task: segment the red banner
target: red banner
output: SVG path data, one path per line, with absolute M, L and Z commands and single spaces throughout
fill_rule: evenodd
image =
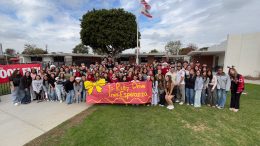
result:
M 86 83 L 85 81 L 85 86 L 90 94 L 88 95 L 87 96 L 87 103 L 98 103 L 119 104 L 142 104 L 149 103 L 151 102 L 152 92 L 152 83 L 150 82 L 127 82 L 113 83 L 107 84 L 103 86 L 97 86 L 99 85 L 99 81 L 95 83 L 92 83 L 87 81 Z M 89 92 L 89 90 L 93 90 L 91 91 Z M 95 88 L 97 89 L 92 89 Z
M 20 71 L 23 75 L 26 71 L 31 71 L 31 68 L 33 68 L 37 69 L 37 71 L 41 69 L 41 65 L 39 64 L 12 64 L 10 65 L 0 65 L 0 83 L 4 83 L 9 81 L 9 78 L 16 69 L 20 69 Z

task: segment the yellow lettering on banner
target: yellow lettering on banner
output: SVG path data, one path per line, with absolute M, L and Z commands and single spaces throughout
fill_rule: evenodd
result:
M 122 83 L 116 83 L 116 91 L 121 92 L 119 91 L 123 91 L 128 92 L 129 88 L 129 87 L 126 86 L 121 84 Z
M 140 89 L 138 88 L 143 89 L 147 87 L 143 84 L 136 82 L 132 82 L 132 89 Z

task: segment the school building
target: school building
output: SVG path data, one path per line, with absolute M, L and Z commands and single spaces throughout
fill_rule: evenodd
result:
M 232 34 L 227 36 L 227 40 L 217 45 L 208 48 L 207 50 L 195 51 L 190 52 L 188 55 L 191 56 L 191 60 L 198 61 L 209 64 L 212 67 L 223 66 L 225 72 L 229 72 L 227 66 L 235 66 L 235 67 L 239 73 L 243 74 L 245 76 L 260 77 L 260 32 L 256 32 L 258 33 L 240 34 Z

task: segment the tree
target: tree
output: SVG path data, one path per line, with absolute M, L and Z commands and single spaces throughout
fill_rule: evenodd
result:
M 151 53 L 158 53 L 160 52 L 156 49 L 154 49 L 149 52 Z
M 194 51 L 195 51 L 195 49 L 186 47 L 187 48 L 184 48 L 180 49 L 179 54 L 180 55 L 187 55 L 189 52 Z
M 179 49 L 180 49 L 182 44 L 180 40 L 176 41 L 171 41 L 167 43 L 165 47 L 165 52 L 166 50 L 167 54 L 169 53 L 173 55 L 177 55 L 179 51 Z
M 191 43 L 187 45 L 187 47 L 180 49 L 179 54 L 180 55 L 187 55 L 189 52 L 197 50 L 198 48 L 196 44 Z
M 192 50 L 197 50 L 198 49 L 197 45 L 193 43 L 189 43 L 187 46 L 187 48 L 194 49 Z
M 203 47 L 198 50 L 200 51 L 207 51 L 209 47 Z
M 114 56 L 118 54 L 127 49 L 134 48 L 136 47 L 137 33 L 136 35 L 137 29 L 136 17 L 132 13 L 124 11 L 123 9 L 112 9 L 108 10 L 104 9 L 98 10 L 92 9 L 94 10 L 88 12 L 82 16 L 81 25 L 81 29 L 80 33 L 82 42 L 83 44 L 92 48 L 94 53 L 98 52 L 106 54 L 110 54 Z M 140 32 L 139 37 L 140 39 Z
M 89 50 L 89 47 L 86 46 L 81 43 L 77 45 L 73 48 L 72 54 L 73 53 L 77 53 L 88 54 Z
M 43 54 L 47 54 L 48 53 L 47 50 L 43 50 L 43 49 L 37 47 L 36 45 L 32 44 L 25 44 L 24 47 L 24 52 L 23 50 L 22 54 L 32 55 Z
M 8 48 L 6 49 L 5 50 L 5 54 L 11 56 L 15 56 L 16 52 L 14 49 Z

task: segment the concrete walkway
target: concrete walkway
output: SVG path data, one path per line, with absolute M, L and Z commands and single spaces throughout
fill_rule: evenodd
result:
M 46 102 L 48 101 L 37 103 L 38 102 L 33 102 L 27 105 L 14 106 L 10 98 L 11 95 L 1 96 L 0 109 L 0 146 L 20 146 L 28 142 L 46 132 L 72 117 L 84 110 L 90 107 L 84 103 L 68 105 L 64 103 L 54 102 Z

